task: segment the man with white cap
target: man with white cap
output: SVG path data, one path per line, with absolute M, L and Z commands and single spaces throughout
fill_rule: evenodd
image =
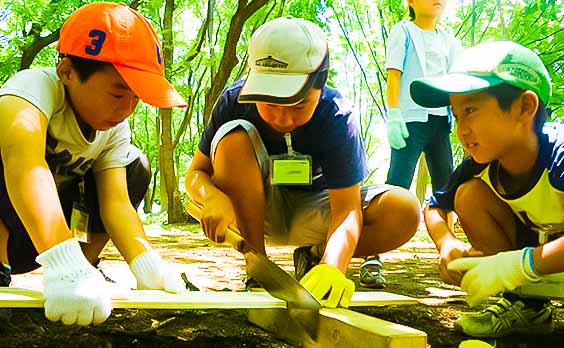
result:
M 246 80 L 238 81 L 225 89 L 214 107 L 211 119 L 204 132 L 186 177 L 186 187 L 191 199 L 203 205 L 201 221 L 204 232 L 213 241 L 222 242 L 227 226 L 236 226 L 244 238 L 260 252 L 265 253 L 265 237 L 269 243 L 302 246 L 293 253 L 297 279 L 319 299 L 328 298 L 324 303 L 327 307 L 348 306 L 355 284 L 344 276 L 352 256 L 364 256 L 387 251 L 400 246 L 414 235 L 419 221 L 419 207 L 416 198 L 406 190 L 388 185 L 360 186 L 367 175 L 367 165 L 356 114 L 348 101 L 336 90 L 326 85 L 329 69 L 328 45 L 324 31 L 312 22 L 287 16 L 267 22 L 254 33 L 249 43 L 250 72 Z

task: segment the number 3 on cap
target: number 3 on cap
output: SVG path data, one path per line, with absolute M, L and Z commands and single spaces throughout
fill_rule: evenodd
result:
M 87 54 L 93 55 L 95 56 L 99 54 L 101 50 L 103 44 L 106 38 L 106 33 L 103 31 L 95 29 L 94 29 L 89 32 L 89 37 L 93 38 L 91 42 L 91 45 L 85 47 L 85 50 Z

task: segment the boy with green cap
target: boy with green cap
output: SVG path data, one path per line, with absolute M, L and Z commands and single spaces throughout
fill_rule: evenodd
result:
M 446 189 L 434 193 L 424 210 L 427 228 L 440 253 L 439 274 L 446 283 L 459 284 L 468 295 L 467 301 L 472 307 L 499 292 L 504 292 L 502 298 L 494 305 L 478 313 L 465 315 L 456 321 L 455 327 L 468 335 L 478 337 L 499 337 L 515 333 L 544 334 L 552 332 L 552 310 L 548 301 L 540 299 L 522 298 L 507 292 L 527 283 L 540 281 L 546 275 L 564 271 L 564 167 L 564 125 L 545 122 L 551 91 L 550 77 L 540 58 L 531 50 L 513 42 L 499 41 L 485 43 L 465 50 L 455 62 L 451 74 L 415 80 L 411 85 L 411 95 L 418 104 L 427 107 L 451 105 L 457 127 L 457 134 L 466 151 L 470 154 L 453 173 Z M 470 244 L 461 242 L 448 227 L 445 218 L 448 211 L 456 212 Z
M 129 127 L 126 118 L 133 113 L 140 99 L 154 106 L 165 108 L 185 106 L 185 102 L 164 77 L 160 42 L 149 21 L 136 11 L 124 4 L 99 2 L 86 5 L 73 12 L 62 27 L 57 48 L 61 58 L 56 68 L 27 69 L 19 72 L 0 87 L 0 286 L 10 286 L 10 274 L 26 273 L 43 265 L 45 314 L 49 320 L 82 325 L 102 323 L 111 313 L 111 291 L 103 276 L 93 265 L 110 238 L 128 263 L 140 289 L 161 289 L 176 293 L 185 291 L 181 276 L 152 249 L 136 211 L 146 192 L 151 176 L 147 157 L 131 144 Z

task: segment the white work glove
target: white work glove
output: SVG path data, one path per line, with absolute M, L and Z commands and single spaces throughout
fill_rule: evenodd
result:
M 405 139 L 409 137 L 409 132 L 407 128 L 406 123 L 403 118 L 401 112 L 399 108 L 390 108 L 387 113 L 387 134 L 390 145 L 393 149 L 399 150 L 406 147 Z
M 44 267 L 44 308 L 47 319 L 54 321 L 61 320 L 62 324 L 71 325 L 76 323 L 80 325 L 98 324 L 103 322 L 110 316 L 112 308 L 110 291 L 102 274 L 91 265 L 85 257 L 77 240 L 71 238 L 54 246 L 37 256 L 36 261 Z
M 543 278 L 535 273 L 532 263 L 532 252 L 533 248 L 528 247 L 521 250 L 502 252 L 492 256 L 482 257 L 468 257 L 456 259 L 448 264 L 448 270 L 462 271 L 466 272 L 462 278 L 461 285 L 462 290 L 467 291 L 467 302 L 471 307 L 485 300 L 490 296 L 502 291 L 511 290 L 528 282 L 535 282 L 539 281 Z
M 182 293 L 187 291 L 185 282 L 182 279 L 179 273 L 174 271 L 172 266 L 163 260 L 156 251 L 151 250 L 143 253 L 134 258 L 130 264 L 130 268 L 137 280 L 137 289 L 142 290 L 153 290 L 161 289 L 171 293 Z

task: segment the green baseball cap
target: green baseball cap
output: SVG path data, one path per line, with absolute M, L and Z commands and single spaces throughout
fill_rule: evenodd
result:
M 440 107 L 450 105 L 449 94 L 464 94 L 478 92 L 505 83 L 526 90 L 533 90 L 544 103 L 548 104 L 551 94 L 551 80 L 548 72 L 538 55 L 531 50 L 519 44 L 509 41 L 489 41 L 464 50 L 455 60 L 450 73 L 432 77 L 415 79 L 410 86 L 411 97 L 419 105 L 429 108 Z

